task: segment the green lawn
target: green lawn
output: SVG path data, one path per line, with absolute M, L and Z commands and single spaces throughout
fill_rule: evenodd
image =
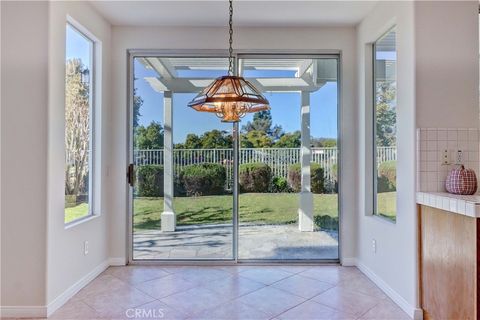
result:
M 65 209 L 65 223 L 67 223 L 85 216 L 88 214 L 88 204 L 86 203 L 82 203 L 74 207 L 70 207 Z
M 292 193 L 248 193 L 241 194 L 239 199 L 240 223 L 250 222 L 255 223 L 278 224 L 293 223 L 297 221 L 298 215 L 297 211 L 299 198 L 298 194 Z M 232 195 L 220 195 L 218 196 L 186 197 L 174 197 L 174 207 L 177 214 L 177 225 L 183 225 L 221 223 L 232 223 Z M 163 198 L 135 198 L 134 203 L 134 229 L 158 229 L 160 225 L 160 215 L 163 210 Z M 314 215 L 320 224 L 333 226 L 338 220 L 337 194 L 314 194 Z M 379 193 L 379 212 L 384 212 L 386 216 L 394 216 L 395 206 L 395 193 Z M 65 222 L 71 221 L 85 214 L 87 206 L 84 204 L 66 209 Z

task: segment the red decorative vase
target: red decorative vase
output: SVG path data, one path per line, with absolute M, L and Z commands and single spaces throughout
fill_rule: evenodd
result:
M 447 176 L 446 185 L 446 190 L 450 193 L 455 194 L 466 195 L 470 195 L 474 194 L 477 190 L 477 180 L 476 176 L 475 171 L 471 169 L 467 169 L 462 165 L 459 167 L 451 170 Z

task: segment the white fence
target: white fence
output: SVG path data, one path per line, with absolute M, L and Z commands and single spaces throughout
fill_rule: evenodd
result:
M 260 162 L 268 164 L 272 170 L 273 175 L 287 178 L 288 170 L 288 166 L 300 162 L 300 148 L 241 148 L 239 151 L 239 158 L 240 164 Z M 174 149 L 174 169 L 175 173 L 180 172 L 183 167 L 188 165 L 202 163 L 218 163 L 222 164 L 226 167 L 227 177 L 227 185 L 231 185 L 233 170 L 233 149 Z M 337 147 L 331 148 L 312 148 L 312 162 L 318 163 L 324 169 L 325 179 L 332 182 L 336 180 L 336 175 L 338 154 Z M 138 166 L 155 164 L 162 165 L 164 162 L 163 149 L 151 149 L 149 150 L 135 150 L 134 155 L 134 164 Z M 396 160 L 396 147 L 377 147 L 377 157 L 378 163 L 392 160 Z

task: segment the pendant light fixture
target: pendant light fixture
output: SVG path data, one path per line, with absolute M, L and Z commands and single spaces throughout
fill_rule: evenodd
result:
M 269 102 L 252 84 L 241 77 L 233 75 L 233 5 L 232 0 L 229 0 L 229 64 L 228 75 L 220 77 L 208 86 L 191 101 L 188 106 L 200 112 L 209 112 L 214 113 L 220 118 L 222 122 L 239 122 L 241 117 L 245 116 L 246 113 L 251 113 L 270 109 Z

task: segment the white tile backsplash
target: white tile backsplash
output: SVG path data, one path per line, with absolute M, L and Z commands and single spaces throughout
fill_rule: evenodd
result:
M 478 173 L 480 168 L 479 141 L 479 130 L 475 128 L 419 128 L 417 132 L 417 190 L 423 192 L 445 192 L 445 183 L 448 172 L 456 165 L 457 151 L 462 151 L 462 164 L 468 168 L 474 169 L 478 178 Z M 443 164 L 443 159 L 445 149 L 449 157 L 447 165 Z M 469 210 L 462 203 L 460 203 L 460 210 L 464 212 Z M 449 206 L 458 205 L 456 202 L 448 204 Z M 448 203 L 442 203 L 443 207 Z

